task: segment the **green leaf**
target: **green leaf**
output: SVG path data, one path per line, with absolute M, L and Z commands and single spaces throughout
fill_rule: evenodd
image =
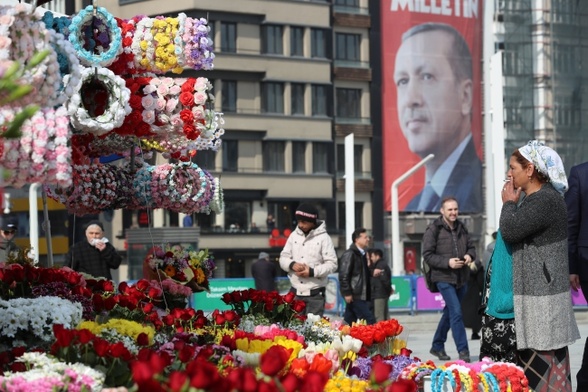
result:
M 49 55 L 50 51 L 51 50 L 48 49 L 35 53 L 26 66 L 26 69 L 30 69 L 35 67 L 38 65 Z
M 8 80 L 12 79 L 17 76 L 17 72 L 21 69 L 21 66 L 19 62 L 15 61 L 10 66 L 5 72 L 2 78 L 2 79 L 7 81 Z
M 32 105 L 25 108 L 19 113 L 16 115 L 14 120 L 7 124 L 7 129 L 1 136 L 5 138 L 17 138 L 21 136 L 20 130 L 24 122 L 25 121 L 34 115 L 34 113 L 39 109 L 37 105 Z
M 8 96 L 1 100 L 0 99 L 0 104 L 4 104 L 15 101 L 30 93 L 33 89 L 33 87 L 29 85 L 22 85 L 24 86 L 19 86 L 11 90 Z

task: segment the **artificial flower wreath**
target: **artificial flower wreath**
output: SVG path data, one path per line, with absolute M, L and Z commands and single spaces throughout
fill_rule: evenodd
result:
M 129 104 L 130 91 L 126 86 L 124 79 L 116 75 L 110 70 L 106 68 L 82 68 L 80 81 L 75 88 L 75 93 L 66 103 L 73 127 L 80 131 L 97 135 L 102 135 L 122 125 L 125 118 L 131 111 Z
M 98 65 L 106 67 L 114 62 L 122 51 L 122 40 L 121 31 L 114 17 L 103 7 L 96 7 L 89 5 L 72 18 L 69 28 L 70 32 L 69 39 L 77 53 L 82 63 L 88 66 L 96 66 Z

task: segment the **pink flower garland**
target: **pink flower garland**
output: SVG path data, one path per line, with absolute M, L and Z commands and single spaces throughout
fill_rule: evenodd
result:
M 0 158 L 0 164 L 8 170 L 9 176 L 5 179 L 6 183 L 18 188 L 28 183 L 38 182 L 65 187 L 70 185 L 72 176 L 71 159 L 71 150 L 68 146 L 68 141 L 70 137 L 69 122 L 65 108 L 59 107 L 58 109 L 48 108 L 41 109 L 30 119 L 24 122 L 21 129 L 22 135 L 21 139 L 3 140 L 3 152 Z M 3 108 L 0 112 L 0 116 L 9 120 L 14 118 L 15 109 Z

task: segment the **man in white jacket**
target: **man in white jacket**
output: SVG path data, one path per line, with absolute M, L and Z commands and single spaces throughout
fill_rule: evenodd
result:
M 323 316 L 325 304 L 325 293 L 329 275 L 337 270 L 337 256 L 331 239 L 326 230 L 326 225 L 324 221 L 318 220 L 318 211 L 313 205 L 304 203 L 297 208 L 295 215 L 297 222 L 297 227 L 290 235 L 280 255 L 280 267 L 287 272 L 292 286 L 292 290 L 296 295 L 296 299 L 304 301 L 306 305 L 304 313 Z

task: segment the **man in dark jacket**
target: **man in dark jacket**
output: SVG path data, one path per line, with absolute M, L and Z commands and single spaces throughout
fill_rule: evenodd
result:
M 259 290 L 272 291 L 276 291 L 276 281 L 277 271 L 276 264 L 270 260 L 269 254 L 265 252 L 260 252 L 259 256 L 257 261 L 252 264 L 251 268 L 251 272 L 255 282 L 255 288 Z
M 103 226 L 100 221 L 92 221 L 88 223 L 85 233 L 86 238 L 73 245 L 65 257 L 64 266 L 71 268 L 76 271 L 88 274 L 97 277 L 102 277 L 112 281 L 111 269 L 118 269 L 121 263 L 122 259 L 114 247 L 109 243 L 108 239 L 104 237 Z
M 17 231 L 17 227 L 15 222 L 10 221 L 2 219 L 0 229 L 1 227 L 0 238 L 0 262 L 6 262 L 11 255 L 16 258 L 20 249 L 14 242 L 14 239 Z
M 381 249 L 370 249 L 368 252 L 368 263 L 371 275 L 371 292 L 373 312 L 377 322 L 389 319 L 389 298 L 393 291 L 391 283 L 391 270 L 388 264 L 383 258 L 383 253 Z
M 569 188 L 565 195 L 568 214 L 568 253 L 570 280 L 571 287 L 576 292 L 580 287 L 584 296 L 588 301 L 588 195 L 586 191 L 588 188 L 588 162 L 586 162 L 572 167 L 568 179 Z M 576 376 L 577 383 L 577 387 L 576 391 L 588 391 L 588 338 L 585 343 L 581 367 Z
M 467 290 L 467 284 L 470 273 L 469 265 L 476 259 L 475 248 L 463 223 L 458 220 L 458 204 L 454 197 L 447 197 L 442 201 L 441 216 L 428 226 L 423 237 L 423 258 L 430 267 L 432 272 L 431 276 L 444 300 L 445 306 L 434 337 L 430 353 L 445 361 L 450 360 L 444 348 L 448 333 L 451 328 L 460 359 L 469 362 L 470 358 L 468 343 L 462 315 L 461 301 Z
M 346 303 L 346 306 L 343 318 L 346 323 L 350 325 L 354 322 L 360 319 L 366 320 L 367 324 L 374 324 L 376 320 L 370 308 L 371 295 L 370 274 L 367 263 L 366 252 L 370 239 L 365 228 L 357 228 L 352 234 L 352 240 L 353 244 L 344 252 L 339 261 L 339 277 L 340 291 Z

